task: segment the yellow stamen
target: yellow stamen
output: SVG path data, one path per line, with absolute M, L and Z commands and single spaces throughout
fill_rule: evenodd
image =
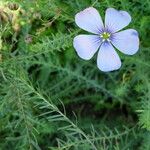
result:
M 105 40 L 109 39 L 110 35 L 109 33 L 105 32 L 104 32 L 99 36 L 101 37 Z

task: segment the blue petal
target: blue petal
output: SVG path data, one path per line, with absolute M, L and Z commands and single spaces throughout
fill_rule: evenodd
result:
M 79 35 L 75 37 L 73 43 L 74 47 L 77 52 L 77 53 L 79 56 L 80 57 L 83 59 L 87 60 L 91 59 L 100 46 L 101 42 L 101 40 L 99 36 L 97 35 Z
M 101 46 L 99 51 L 98 53 L 97 64 L 98 68 L 102 71 L 107 72 L 119 69 L 121 66 L 121 62 L 119 57 L 112 45 L 109 43 L 104 42 Z
M 128 25 L 131 21 L 131 17 L 128 12 L 124 11 L 119 11 L 113 8 L 109 8 L 106 10 L 105 23 L 106 30 L 107 28 L 113 32 L 113 33 L 118 31 L 122 29 Z
M 127 29 L 129 30 L 125 30 L 114 34 L 112 40 L 112 44 L 119 50 L 123 53 L 128 55 L 132 55 L 134 54 L 138 51 L 139 47 L 139 41 L 138 32 L 136 30 L 132 29 Z
M 87 31 L 92 32 L 92 33 L 97 34 L 101 33 L 101 31 L 103 28 L 104 27 L 103 24 L 101 17 L 99 13 L 95 8 L 91 7 L 88 8 L 76 14 L 75 19 L 76 24 L 81 28 Z

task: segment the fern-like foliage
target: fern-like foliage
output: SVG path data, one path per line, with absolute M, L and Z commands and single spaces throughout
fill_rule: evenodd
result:
M 0 150 L 48 150 L 126 150 L 130 149 L 149 150 L 150 148 L 149 140 L 150 136 L 149 132 L 150 128 L 150 88 L 149 73 L 150 63 L 149 56 L 150 42 L 148 37 L 150 32 L 149 27 L 149 11 L 150 5 L 149 1 L 131 0 L 132 1 L 120 0 L 107 0 L 103 1 L 93 0 L 88 0 L 84 1 L 80 0 L 51 0 L 25 1 L 15 0 L 3 1 L 0 4 L 0 82 Z M 91 6 L 96 7 L 104 17 L 104 10 L 108 7 L 113 7 L 128 11 L 134 17 L 130 27 L 138 30 L 141 41 L 140 50 L 135 56 L 125 56 L 118 52 L 123 62 L 121 69 L 117 71 L 109 73 L 103 73 L 97 69 L 96 65 L 97 53 L 92 60 L 86 61 L 81 60 L 77 55 L 73 47 L 73 38 L 79 34 L 89 34 L 79 30 L 74 23 L 74 16 L 78 11 Z M 11 14 L 5 15 L 5 11 L 14 7 L 20 9 L 14 10 L 10 10 Z M 15 21 L 12 22 L 13 18 L 15 15 Z

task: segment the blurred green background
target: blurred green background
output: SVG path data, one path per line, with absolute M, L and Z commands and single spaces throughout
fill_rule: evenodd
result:
M 1 0 L 0 3 L 0 150 L 150 150 L 150 35 L 150 0 L 7 0 Z M 110 6 L 116 9 L 128 11 L 132 17 L 132 21 L 127 28 L 134 28 L 139 32 L 140 40 L 140 49 L 138 53 L 133 56 L 129 56 L 119 53 L 122 61 L 122 66 L 120 70 L 108 73 L 101 72 L 96 66 L 96 56 L 89 61 L 81 60 L 77 55 L 73 47 L 73 38 L 77 35 L 83 32 L 75 24 L 74 17 L 76 13 L 90 6 L 95 7 L 104 19 L 105 10 Z

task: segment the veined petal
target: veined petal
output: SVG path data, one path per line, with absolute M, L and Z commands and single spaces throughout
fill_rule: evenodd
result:
M 107 43 L 105 42 L 103 43 L 102 44 L 98 53 L 97 64 L 98 68 L 102 71 L 107 72 L 119 69 L 121 66 L 121 62 L 119 57 L 117 53 L 113 47 L 108 41 Z
M 132 55 L 134 54 L 138 51 L 139 47 L 139 41 L 138 32 L 136 30 L 132 29 L 127 29 L 129 30 L 125 30 L 114 34 L 112 40 L 112 44 L 119 50 L 123 53 L 128 55 Z
M 113 8 L 109 8 L 106 10 L 105 23 L 106 30 L 108 28 L 110 31 L 115 32 L 116 32 L 122 29 L 128 25 L 131 21 L 131 17 L 129 13 L 125 11 L 119 11 Z
M 87 60 L 91 59 L 100 46 L 101 42 L 100 36 L 96 35 L 79 35 L 75 37 L 73 43 L 73 45 L 75 49 L 76 50 L 78 55 L 83 59 Z
M 101 33 L 101 31 L 103 28 L 104 27 L 103 24 L 101 17 L 99 13 L 95 8 L 91 7 L 87 8 L 84 10 L 76 14 L 75 19 L 76 24 L 81 28 L 87 31 L 91 32 L 95 34 L 97 34 Z

